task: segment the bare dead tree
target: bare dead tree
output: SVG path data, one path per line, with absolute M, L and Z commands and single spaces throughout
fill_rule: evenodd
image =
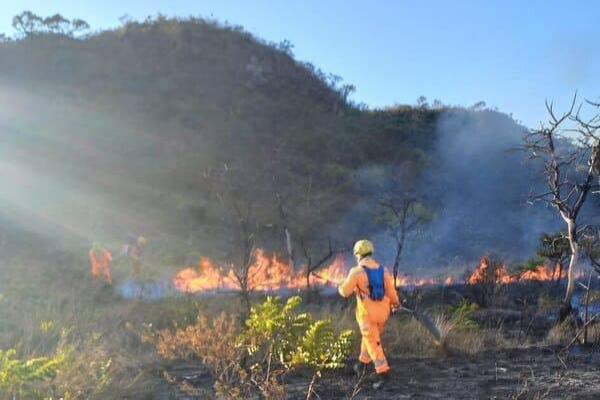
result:
M 312 193 L 312 180 L 310 176 L 307 187 L 305 192 L 296 190 L 292 193 L 285 193 L 285 185 L 282 185 L 282 179 L 287 175 L 289 166 L 286 161 L 288 159 L 285 142 L 280 142 L 273 145 L 270 154 L 266 154 L 264 159 L 268 160 L 266 167 L 271 175 L 271 179 L 275 202 L 278 212 L 281 225 L 281 232 L 290 267 L 295 268 L 300 264 L 300 258 L 304 257 L 306 286 L 309 290 L 311 275 L 338 254 L 347 251 L 347 247 L 334 247 L 331 237 L 324 238 L 320 235 L 316 235 L 304 226 L 319 218 L 319 205 L 313 205 L 310 200 Z M 301 256 L 297 256 L 296 247 L 302 252 Z M 326 240 L 328 247 L 323 251 L 323 244 Z
M 549 122 L 541 124 L 540 128 L 529 132 L 524 139 L 525 147 L 530 154 L 530 159 L 542 161 L 546 189 L 543 193 L 531 194 L 530 202 L 544 201 L 554 207 L 566 224 L 566 235 L 571 251 L 567 275 L 567 287 L 559 313 L 559 321 L 563 321 L 572 311 L 571 302 L 575 287 L 575 271 L 580 255 L 580 244 L 578 218 L 589 194 L 593 190 L 595 171 L 598 164 L 598 127 L 594 125 L 598 121 L 599 115 L 585 122 L 581 116 L 581 105 L 576 109 L 577 96 L 574 96 L 569 109 L 560 115 L 556 114 L 553 104 L 546 102 L 546 106 L 549 116 Z M 577 134 L 577 142 L 568 139 Z
M 237 262 L 233 263 L 232 272 L 240 288 L 240 295 L 247 312 L 250 312 L 250 294 L 252 287 L 251 267 L 253 263 L 256 247 L 256 242 L 259 226 L 255 213 L 255 197 L 246 193 L 246 184 L 252 185 L 245 176 L 239 176 L 237 171 L 225 162 L 222 168 L 215 170 L 207 170 L 204 174 L 205 181 L 209 186 L 210 191 L 217 197 L 235 224 L 234 234 L 238 256 Z
M 296 265 L 294 246 L 293 245 L 292 236 L 289 225 L 289 221 L 285 207 L 280 193 L 276 190 L 275 195 L 276 201 L 281 221 L 282 221 L 282 231 L 285 242 L 285 246 L 288 258 L 289 265 L 294 269 Z
M 588 226 L 583 228 L 581 232 L 581 237 L 582 247 L 584 252 L 589 259 L 596 273 L 600 274 L 600 226 Z
M 395 201 L 383 201 L 379 203 L 390 214 L 383 221 L 390 232 L 396 243 L 396 250 L 393 267 L 394 286 L 396 286 L 400 263 L 401 256 L 405 246 L 406 240 L 429 220 L 429 214 L 426 213 L 420 202 L 414 197 L 403 196 Z
M 349 250 L 348 247 L 334 247 L 331 238 L 328 238 L 328 248 L 319 258 L 315 258 L 310 248 L 307 244 L 307 242 L 302 236 L 300 243 L 302 249 L 306 264 L 305 276 L 307 289 L 310 289 L 310 278 L 315 272 L 321 268 L 334 257 Z
M 271 176 L 272 185 L 276 204 L 281 224 L 281 230 L 283 237 L 288 258 L 289 265 L 294 269 L 296 265 L 296 257 L 290 225 L 290 221 L 283 193 L 281 188 L 280 181 L 281 170 L 283 169 L 281 165 L 281 154 L 283 150 L 281 146 L 276 146 L 272 154 L 265 157 L 268 161 L 267 167 Z

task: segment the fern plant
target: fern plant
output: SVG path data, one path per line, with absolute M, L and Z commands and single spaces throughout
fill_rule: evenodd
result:
M 351 350 L 353 341 L 353 333 L 350 329 L 336 334 L 330 320 L 314 320 L 308 313 L 301 313 L 297 311 L 302 301 L 299 296 L 289 298 L 284 304 L 279 298 L 268 297 L 265 302 L 253 308 L 246 322 L 246 330 L 240 335 L 238 344 L 247 348 L 248 353 L 254 360 L 253 370 L 263 370 L 264 374 L 261 380 L 266 383 L 271 382 L 274 375 L 281 374 L 281 368 L 287 371 L 300 367 L 309 367 L 313 372 L 311 382 L 309 386 L 307 399 L 314 393 L 314 385 L 324 370 L 343 368 Z M 266 369 L 260 368 L 266 364 Z

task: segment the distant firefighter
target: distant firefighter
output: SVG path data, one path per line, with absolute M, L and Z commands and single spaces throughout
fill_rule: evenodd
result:
M 91 274 L 94 279 L 100 279 L 101 275 L 105 282 L 112 286 L 111 272 L 112 254 L 106 249 L 98 242 L 94 242 L 89 252 L 89 257 L 91 269 Z
M 132 269 L 133 275 L 137 277 L 141 272 L 141 257 L 144 250 L 147 244 L 146 238 L 142 236 L 135 236 L 131 235 L 128 240 L 128 244 L 125 245 L 123 249 L 123 253 L 127 256 L 130 262 Z

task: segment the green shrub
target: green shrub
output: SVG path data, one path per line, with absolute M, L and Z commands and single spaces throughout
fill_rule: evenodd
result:
M 69 354 L 65 352 L 59 352 L 51 357 L 40 357 L 20 360 L 16 358 L 16 349 L 10 349 L 5 351 L 0 350 L 0 392 L 9 395 L 27 398 L 37 397 L 41 398 L 42 396 L 35 387 L 38 383 L 53 379 L 64 364 Z
M 343 368 L 351 350 L 353 341 L 353 334 L 352 330 L 346 330 L 336 335 L 330 320 L 314 320 L 308 313 L 298 313 L 297 309 L 302 301 L 300 297 L 296 296 L 288 299 L 284 305 L 279 298 L 268 297 L 265 302 L 252 309 L 246 324 L 246 329 L 240 337 L 240 344 L 248 349 L 249 354 L 253 359 L 252 371 L 261 370 L 261 366 L 269 366 L 261 377 L 263 382 L 267 383 L 272 380 L 272 373 L 281 374 L 299 367 L 308 367 L 312 372 L 312 377 L 308 390 L 308 398 L 314 393 L 314 384 L 324 370 Z
M 296 311 L 302 300 L 299 296 L 289 298 L 284 305 L 279 298 L 268 297 L 265 302 L 253 308 L 246 323 L 246 329 L 240 337 L 240 344 L 246 347 L 250 355 L 258 358 L 273 357 L 284 367 L 288 369 L 300 366 L 309 366 L 318 372 L 327 369 L 334 369 L 343 367 L 345 361 L 351 350 L 353 332 L 349 330 L 343 331 L 339 335 L 335 334 L 330 320 L 314 320 L 308 313 L 300 313 Z
M 314 384 L 324 371 L 343 367 L 352 347 L 353 341 L 353 333 L 350 329 L 337 334 L 330 320 L 313 319 L 308 313 L 302 313 L 297 310 L 302 301 L 300 297 L 293 297 L 284 302 L 278 298 L 268 297 L 264 302 L 252 308 L 243 328 L 239 333 L 233 317 L 228 317 L 224 314 L 211 321 L 200 315 L 196 324 L 173 332 L 167 331 L 157 332 L 155 345 L 159 354 L 167 358 L 196 358 L 203 362 L 211 372 L 215 381 L 215 392 L 222 397 L 231 398 L 246 398 L 257 391 L 265 398 L 274 399 L 285 397 L 282 376 L 302 366 L 311 370 L 312 378 L 309 390 L 312 394 Z
M 479 307 L 477 304 L 468 302 L 466 299 L 462 299 L 459 304 L 455 307 L 451 309 L 451 317 L 452 321 L 456 324 L 456 328 L 468 330 L 479 329 L 477 322 L 473 319 L 474 313 L 478 311 Z

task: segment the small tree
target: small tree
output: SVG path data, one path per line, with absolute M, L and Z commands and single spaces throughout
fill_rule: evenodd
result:
M 228 223 L 232 224 L 231 228 L 235 243 L 236 255 L 232 270 L 235 279 L 239 285 L 241 298 L 246 310 L 250 312 L 250 295 L 252 278 L 251 269 L 254 259 L 256 247 L 256 241 L 259 231 L 259 224 L 255 206 L 258 196 L 256 192 L 258 186 L 253 179 L 246 174 L 240 166 L 233 166 L 224 162 L 222 168 L 205 171 L 204 177 L 211 193 L 216 196 L 226 211 Z
M 328 239 L 328 246 L 327 250 L 323 253 L 321 257 L 315 258 L 312 253 L 310 247 L 306 243 L 304 238 L 301 238 L 301 245 L 303 252 L 306 264 L 305 270 L 306 288 L 309 289 L 310 287 L 310 277 L 318 270 L 334 257 L 339 254 L 346 252 L 349 249 L 342 247 L 334 248 L 331 238 Z
M 296 296 L 291 298 L 284 304 L 278 299 L 270 297 L 263 303 L 253 309 L 246 323 L 246 329 L 241 338 L 240 343 L 248 349 L 249 354 L 255 362 L 254 368 L 259 368 L 267 373 L 281 367 L 286 372 L 302 366 L 309 367 L 312 371 L 312 376 L 307 392 L 307 399 L 311 398 L 314 393 L 315 383 L 324 371 L 343 368 L 351 350 L 353 342 L 353 332 L 347 329 L 336 335 L 330 320 L 314 320 L 309 314 L 299 313 L 297 309 L 301 303 L 301 298 Z M 263 380 L 268 383 L 270 376 L 266 375 Z
M 271 154 L 265 154 L 264 158 L 269 160 L 266 166 L 270 174 L 275 203 L 278 211 L 281 228 L 281 234 L 287 254 L 289 265 L 294 269 L 300 262 L 296 250 L 301 251 L 304 258 L 305 268 L 306 288 L 310 288 L 310 276 L 317 270 L 322 267 L 336 255 L 347 250 L 343 247 L 334 248 L 331 237 L 325 238 L 321 235 L 311 231 L 311 225 L 319 219 L 322 210 L 318 204 L 311 202 L 312 190 L 311 178 L 309 179 L 306 191 L 298 191 L 296 186 L 284 181 L 284 178 L 289 176 L 289 154 L 293 151 L 286 147 L 287 143 L 282 141 L 275 145 Z M 327 249 L 323 250 L 325 241 L 328 245 Z
M 295 296 L 284 302 L 277 298 L 269 297 L 263 302 L 253 307 L 240 332 L 234 318 L 223 315 L 211 321 L 200 315 L 195 325 L 178 329 L 174 332 L 164 330 L 148 340 L 154 341 L 158 353 L 165 358 L 196 358 L 207 366 L 215 381 L 215 391 L 224 395 L 228 398 L 249 398 L 258 391 L 264 399 L 284 398 L 283 377 L 290 372 L 300 367 L 308 367 L 312 372 L 312 377 L 308 388 L 307 399 L 314 395 L 314 387 L 317 380 L 325 370 L 343 368 L 353 345 L 353 331 L 347 330 L 336 333 L 330 320 L 313 319 L 310 314 L 299 312 L 302 298 Z
M 44 20 L 39 16 L 30 11 L 25 11 L 13 17 L 12 23 L 12 27 L 16 30 L 18 35 L 24 37 L 28 37 L 34 34 L 41 32 L 44 22 Z
M 554 234 L 542 234 L 537 252 L 538 256 L 549 261 L 553 268 L 553 274 L 552 276 L 553 280 L 560 281 L 563 275 L 563 267 L 570 255 L 570 246 L 568 241 L 564 234 L 560 233 Z
M 379 204 L 384 208 L 384 213 L 379 219 L 387 228 L 396 242 L 396 250 L 394 260 L 393 269 L 394 285 L 396 285 L 401 256 L 408 238 L 415 233 L 432 218 L 431 213 L 426 209 L 422 203 L 415 198 L 407 195 L 403 195 L 387 201 L 383 201 Z
M 43 25 L 46 31 L 50 33 L 57 34 L 67 35 L 70 31 L 71 21 L 60 14 L 56 14 L 54 15 L 43 19 Z
M 600 226 L 589 226 L 581 233 L 582 241 L 582 247 L 584 252 L 589 259 L 594 270 L 600 275 Z
M 600 119 L 600 113 L 587 120 L 582 119 L 580 111 L 582 107 L 575 108 L 577 99 L 575 95 L 569 109 L 561 115 L 557 115 L 552 104 L 545 103 L 550 118 L 546 124 L 542 123 L 539 129 L 530 131 L 524 138 L 525 148 L 529 151 L 531 159 L 541 161 L 543 168 L 543 174 L 546 190 L 531 196 L 530 201 L 544 201 L 554 207 L 566 224 L 566 235 L 570 248 L 570 258 L 567 274 L 568 282 L 562 305 L 559 312 L 559 321 L 563 321 L 572 310 L 571 302 L 575 287 L 575 271 L 580 255 L 580 228 L 578 218 L 589 194 L 594 189 L 594 178 L 598 165 L 600 128 L 597 124 Z
M 90 25 L 85 21 L 81 19 L 75 19 L 71 21 L 71 26 L 69 31 L 69 35 L 71 36 L 75 36 L 83 33 L 89 30 L 90 29 Z
M 69 20 L 60 14 L 56 14 L 49 17 L 43 18 L 30 11 L 25 11 L 14 17 L 12 23 L 13 28 L 17 31 L 17 35 L 23 37 L 29 37 L 38 34 L 52 34 L 73 37 L 83 32 L 87 31 L 90 27 L 88 23 L 81 19 L 77 19 Z

